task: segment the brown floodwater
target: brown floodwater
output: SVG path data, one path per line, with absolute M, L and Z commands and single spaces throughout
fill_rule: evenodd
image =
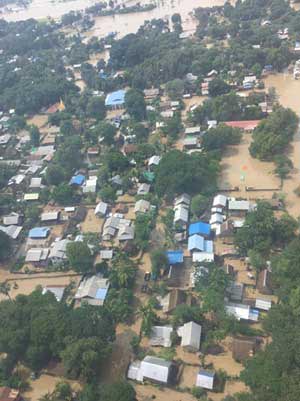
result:
M 153 3 L 157 5 L 155 9 L 145 12 L 117 15 L 113 16 L 97 17 L 95 21 L 95 25 L 88 33 L 89 36 L 97 35 L 101 37 L 105 36 L 110 32 L 118 32 L 118 38 L 127 34 L 136 32 L 140 26 L 147 20 L 155 18 L 165 18 L 170 20 L 171 16 L 175 13 L 181 13 L 183 26 L 185 30 L 194 30 L 197 25 L 191 14 L 194 8 L 201 7 L 224 5 L 224 0 L 141 0 L 140 3 L 143 4 Z M 15 7 L 8 7 L 15 11 L 9 11 L 6 9 L 2 9 L 2 17 L 9 21 L 16 21 L 31 18 L 42 19 L 48 17 L 58 19 L 64 14 L 72 10 L 82 10 L 89 6 L 95 4 L 98 0 L 71 0 L 67 1 L 49 0 L 33 0 L 31 4 L 25 9 L 18 9 Z M 134 5 L 138 1 L 126 0 L 119 3 L 129 5 Z

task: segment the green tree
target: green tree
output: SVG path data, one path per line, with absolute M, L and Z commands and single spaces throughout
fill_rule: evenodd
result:
M 82 241 L 78 241 L 80 242 L 72 242 L 67 245 L 67 255 L 69 262 L 71 266 L 75 271 L 82 272 L 88 272 L 92 270 L 93 264 L 93 258 L 90 249 L 86 243 Z
M 110 146 L 114 144 L 114 139 L 117 131 L 116 127 L 108 122 L 104 121 L 102 121 L 95 127 L 95 131 L 97 135 L 105 145 Z
M 134 388 L 129 382 L 125 381 L 119 381 L 111 384 L 107 384 L 102 388 L 101 395 L 100 399 L 104 401 L 135 401 L 136 399 L 136 393 Z
M 130 116 L 134 118 L 135 120 L 140 121 L 144 120 L 146 116 L 146 104 L 145 102 L 143 93 L 139 91 L 134 89 L 131 89 L 126 92 L 125 97 L 125 107 Z
M 2 231 L 0 231 L 0 261 L 3 261 L 8 258 L 11 253 L 12 248 L 11 241 L 8 235 Z
M 180 79 L 175 79 L 171 81 L 166 83 L 166 88 L 165 88 L 169 98 L 173 100 L 177 100 L 181 99 L 184 92 L 184 81 Z
M 64 180 L 64 173 L 61 167 L 57 164 L 51 164 L 47 167 L 46 171 L 45 178 L 48 184 L 51 185 L 57 185 L 61 184 Z
M 11 300 L 10 294 L 9 294 L 11 287 L 11 286 L 6 280 L 5 282 L 1 282 L 0 285 L 0 294 L 2 294 L 6 296 Z
M 32 146 L 37 147 L 39 146 L 40 140 L 40 132 L 37 126 L 33 125 L 30 128 L 30 142 Z
M 166 252 L 162 249 L 155 249 L 150 253 L 151 263 L 152 273 L 157 277 L 158 277 L 161 270 L 166 270 L 169 266 L 168 259 L 166 255 Z
M 214 97 L 226 94 L 230 92 L 230 87 L 225 81 L 220 78 L 216 78 L 209 82 L 209 94 Z
M 102 120 L 104 119 L 106 115 L 106 111 L 105 102 L 103 98 L 101 97 L 93 97 L 89 99 L 89 100 L 86 107 L 86 112 L 87 116 L 91 118 L 95 118 L 97 120 Z
M 157 321 L 157 317 L 150 302 L 149 303 L 140 307 L 139 312 L 142 318 L 141 333 L 147 336 L 151 335 L 151 330 L 153 326 Z
M 242 137 L 242 132 L 238 129 L 229 127 L 221 123 L 218 127 L 209 129 L 203 136 L 202 143 L 203 148 L 208 151 L 218 150 L 223 151 L 227 146 L 231 145 L 235 145 L 239 143 Z
M 200 195 L 196 195 L 192 198 L 191 205 L 191 210 L 194 216 L 199 217 L 207 210 L 209 202 L 209 200 L 206 196 L 199 194 Z
M 58 204 L 65 205 L 72 203 L 73 199 L 73 190 L 71 186 L 67 184 L 61 184 L 59 185 L 53 189 L 52 193 L 52 197 L 54 201 L 58 203 Z

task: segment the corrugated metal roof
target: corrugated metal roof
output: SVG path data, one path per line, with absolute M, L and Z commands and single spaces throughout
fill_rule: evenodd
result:
M 211 227 L 210 224 L 203 222 L 200 221 L 190 224 L 189 229 L 189 235 L 197 234 L 208 235 L 206 236 L 210 235 L 211 231 Z

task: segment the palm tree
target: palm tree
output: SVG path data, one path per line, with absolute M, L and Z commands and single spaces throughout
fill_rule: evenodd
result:
M 141 306 L 139 311 L 141 315 L 142 319 L 141 333 L 147 335 L 145 336 L 149 336 L 153 325 L 157 319 L 157 317 L 155 313 L 151 304 L 151 303 L 146 304 L 148 305 L 143 305 Z
M 0 284 L 0 294 L 2 294 L 8 297 L 10 301 L 11 300 L 12 300 L 10 296 L 9 292 L 11 288 L 11 285 L 7 282 L 6 281 L 1 283 Z

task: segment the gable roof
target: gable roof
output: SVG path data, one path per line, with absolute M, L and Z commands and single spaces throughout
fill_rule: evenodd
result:
M 191 321 L 178 328 L 177 332 L 179 337 L 181 337 L 181 346 L 194 348 L 195 350 L 199 350 L 200 346 L 201 336 L 201 326 L 196 323 L 192 321 Z
M 84 183 L 85 179 L 85 176 L 81 174 L 77 174 L 72 177 L 70 181 L 70 185 L 76 185 L 80 186 Z
M 260 122 L 260 120 L 249 120 L 247 121 L 230 121 L 224 122 L 224 124 L 230 127 L 234 128 L 238 128 L 244 130 L 251 131 L 255 129 L 258 125 Z
M 151 331 L 150 340 L 150 345 L 155 346 L 171 347 L 172 343 L 171 338 L 171 334 L 173 330 L 172 326 L 153 326 Z
M 190 251 L 197 250 L 204 251 L 205 247 L 204 243 L 205 243 L 204 239 L 205 238 L 198 234 L 194 234 L 188 238 L 188 250 Z
M 21 216 L 17 213 L 13 212 L 8 215 L 3 217 L 3 224 L 6 225 L 17 225 L 19 221 L 20 217 Z
M 209 236 L 211 232 L 211 228 L 210 224 L 200 221 L 190 224 L 189 229 L 189 235 L 198 234 Z
M 105 106 L 109 106 L 108 107 L 112 106 L 123 105 L 125 101 L 125 97 L 126 91 L 124 90 L 120 90 L 112 92 L 108 94 L 107 95 L 105 101 Z
M 85 279 L 81 282 L 75 295 L 75 299 L 79 300 L 86 299 L 89 304 L 96 305 L 103 305 L 105 299 L 108 291 L 109 285 L 109 280 L 102 277 L 98 275 L 94 275 Z

